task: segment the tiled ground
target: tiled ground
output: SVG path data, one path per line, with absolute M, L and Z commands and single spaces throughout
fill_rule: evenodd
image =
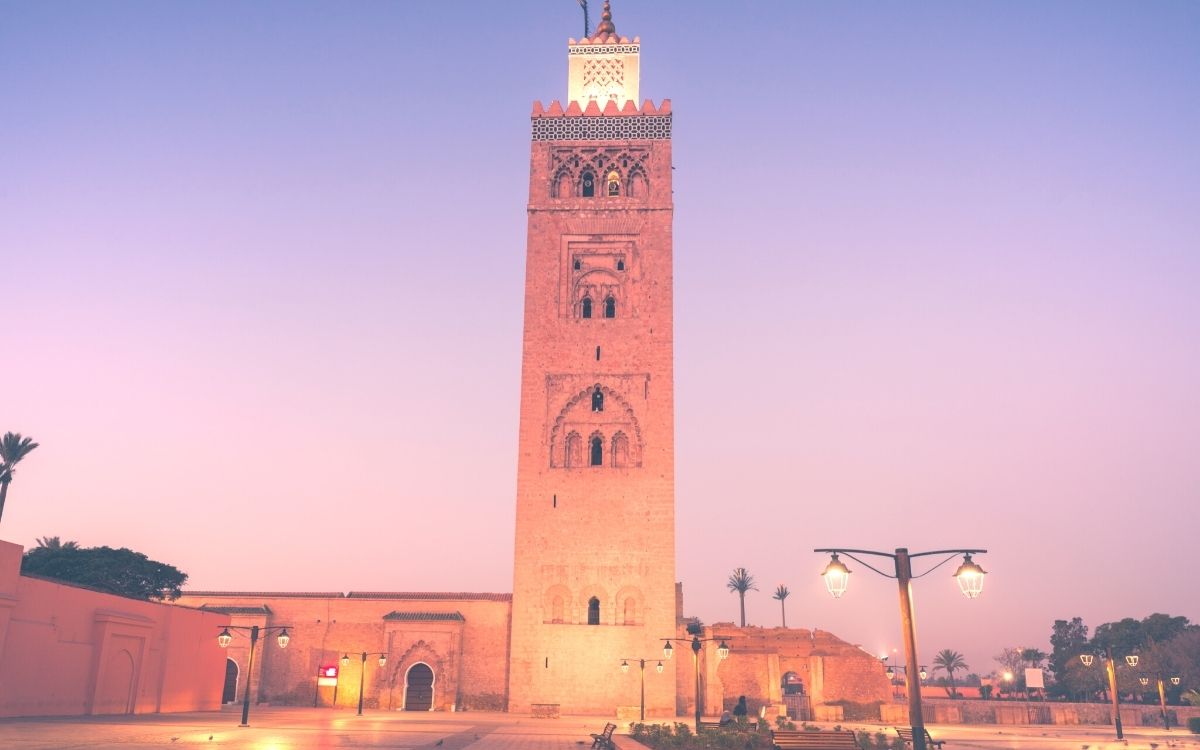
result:
M 219 713 L 98 718 L 0 720 L 0 748 L 7 750 L 64 750 L 82 748 L 101 750 L 135 750 L 139 748 L 221 748 L 227 750 L 337 750 L 357 748 L 399 748 L 413 750 L 590 750 L 590 733 L 600 731 L 607 719 L 600 717 L 568 717 L 552 720 L 489 713 L 427 714 L 369 711 L 361 718 L 351 712 L 322 709 L 254 707 L 248 728 L 239 728 L 240 711 L 229 707 Z M 1110 727 L 998 726 L 939 725 L 930 728 L 935 738 L 946 740 L 946 750 L 1200 750 L 1200 737 L 1178 729 L 1168 732 L 1160 729 L 1136 728 L 1126 731 L 1126 743 L 1117 743 Z M 621 750 L 646 750 L 619 735 L 616 739 Z M 884 727 L 854 724 L 852 728 L 878 732 Z

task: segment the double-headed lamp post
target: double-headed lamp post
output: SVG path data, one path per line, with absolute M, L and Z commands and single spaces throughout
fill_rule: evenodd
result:
M 897 548 L 894 553 L 846 548 L 819 548 L 813 552 L 830 553 L 831 557 L 822 574 L 828 591 L 836 598 L 840 598 L 847 588 L 850 571 L 838 556 L 844 555 L 883 576 L 896 579 L 898 583 L 902 626 L 904 633 L 910 723 L 913 731 L 913 750 L 926 750 L 925 731 L 922 711 L 920 681 L 912 679 L 915 672 L 920 668 L 917 654 L 911 582 L 914 577 L 921 577 L 940 567 L 959 555 L 965 556 L 954 574 L 963 594 L 970 599 L 978 597 L 981 592 L 986 572 L 972 560 L 972 554 L 985 554 L 985 549 L 953 549 L 911 553 L 905 548 Z M 920 557 L 941 555 L 947 557 L 918 576 L 912 574 L 911 559 Z M 855 555 L 891 558 L 894 564 L 894 574 L 877 569 Z
M 629 661 L 639 662 L 640 676 L 640 720 L 645 722 L 645 671 L 647 659 L 641 658 L 635 659 L 623 658 L 620 666 L 622 673 L 628 673 L 630 667 Z M 664 666 L 661 660 L 657 662 L 656 671 L 661 674 L 664 670 Z
M 256 645 L 260 634 L 269 634 L 274 631 L 278 631 L 277 642 L 280 649 L 286 648 L 290 640 L 288 633 L 289 626 L 237 626 L 232 625 L 224 627 L 221 633 L 217 637 L 218 645 L 223 648 L 228 648 L 234 637 L 230 631 L 249 632 L 250 644 L 244 691 L 242 715 L 240 727 L 249 727 L 248 722 L 250 702 L 250 690 Z
M 1166 708 L 1165 695 L 1165 684 L 1162 672 L 1156 670 L 1156 675 L 1157 689 L 1160 705 L 1160 714 L 1164 724 L 1164 728 L 1169 731 L 1170 727 L 1169 720 L 1169 715 Z M 1150 679 L 1147 675 L 1139 678 L 1139 682 L 1144 688 L 1149 685 Z M 1180 684 L 1181 678 L 1177 676 L 1170 678 L 1171 683 L 1176 686 Z
M 387 659 L 387 654 L 383 652 L 361 652 L 360 681 L 360 685 L 357 711 L 357 715 L 361 716 L 363 712 L 363 694 L 365 675 L 365 663 L 368 656 L 379 656 L 378 662 L 380 667 L 385 667 Z M 347 667 L 350 662 L 350 657 L 348 653 L 341 658 L 341 663 L 343 668 Z
M 1112 704 L 1116 737 L 1119 741 L 1123 739 L 1123 726 L 1119 711 L 1119 696 L 1116 673 L 1116 666 L 1111 645 L 1110 644 L 1100 656 L 1105 663 L 1109 684 L 1109 690 Z M 1090 653 L 1080 654 L 1081 663 L 1086 667 L 1090 668 L 1094 663 L 1095 655 Z M 1139 662 L 1139 654 L 1130 654 L 1123 657 L 1129 667 L 1136 667 Z
M 691 648 L 694 661 L 695 679 L 695 731 L 699 735 L 701 718 L 699 657 L 702 647 L 702 643 L 710 641 L 719 641 L 717 653 L 719 659 L 724 660 L 729 656 L 730 650 L 724 637 L 716 636 L 708 638 L 702 638 L 694 635 L 691 640 Z M 673 647 L 670 639 L 664 639 L 664 646 L 663 651 L 665 659 L 670 660 L 673 655 Z

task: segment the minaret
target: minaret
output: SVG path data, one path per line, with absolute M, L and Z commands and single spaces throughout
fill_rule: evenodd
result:
M 607 1 L 594 37 L 568 41 L 568 104 L 533 105 L 516 516 L 516 532 L 508 710 L 528 714 L 532 703 L 558 703 L 563 712 L 612 714 L 617 706 L 639 706 L 639 669 L 620 672 L 621 658 L 649 659 L 645 680 L 647 716 L 675 716 L 675 661 L 666 662 L 661 675 L 655 670 L 665 638 L 676 634 L 674 522 L 671 103 L 637 105 L 640 41 L 618 36 Z

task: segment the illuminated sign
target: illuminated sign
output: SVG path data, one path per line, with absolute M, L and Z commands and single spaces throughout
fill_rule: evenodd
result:
M 333 687 L 337 685 L 338 667 L 331 665 L 325 665 L 318 668 L 318 678 L 317 683 L 318 687 L 326 686 L 327 687 Z

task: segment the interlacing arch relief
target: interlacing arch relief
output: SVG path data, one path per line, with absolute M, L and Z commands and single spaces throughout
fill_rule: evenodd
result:
M 569 149 L 554 151 L 553 160 L 554 175 L 550 185 L 551 198 L 585 197 L 584 176 L 590 174 L 592 195 L 588 197 L 624 196 L 638 198 L 647 197 L 649 185 L 644 162 L 649 153 L 639 150 L 612 150 L 585 152 Z M 610 194 L 608 184 L 613 175 L 620 187 L 616 194 Z
M 441 658 L 433 648 L 423 640 L 418 640 L 396 660 L 389 660 L 389 664 L 394 664 L 388 683 L 390 688 L 394 688 L 398 679 L 402 678 L 413 664 L 420 662 L 428 664 L 434 671 L 435 676 L 443 674 L 444 668 Z
M 595 268 L 586 270 L 574 283 L 572 294 L 574 300 L 573 304 L 577 317 L 588 318 L 615 317 L 615 312 L 623 309 L 622 301 L 624 281 L 615 270 Z M 606 302 L 611 297 L 614 302 L 614 315 L 606 315 Z M 590 300 L 590 310 L 585 310 L 584 300 Z
M 593 395 L 598 387 L 603 397 L 604 411 L 598 413 L 604 415 L 604 422 L 617 426 L 612 435 L 614 442 L 605 445 L 605 465 L 611 465 L 612 448 L 617 434 L 626 439 L 627 467 L 641 467 L 643 441 L 640 425 L 632 407 L 620 393 L 601 383 L 595 383 L 579 391 L 568 400 L 555 419 L 550 436 L 550 467 L 555 468 L 565 467 L 576 468 L 577 464 L 568 459 L 569 442 L 564 435 L 564 427 L 571 412 L 580 406 L 581 414 L 592 415 L 591 406 Z M 590 456 L 590 434 L 589 439 L 581 445 L 584 460 L 579 465 L 588 467 Z M 582 437 L 578 431 L 570 430 L 569 437 Z

